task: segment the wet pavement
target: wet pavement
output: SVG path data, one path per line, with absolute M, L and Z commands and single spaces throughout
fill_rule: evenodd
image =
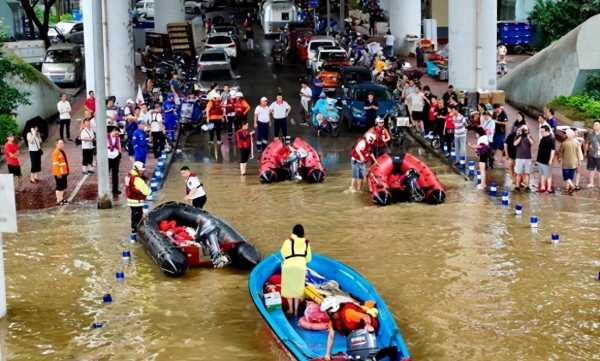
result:
M 266 185 L 259 183 L 256 160 L 250 162 L 248 176 L 240 177 L 236 152 L 228 140 L 221 146 L 207 147 L 205 134 L 190 134 L 173 168 L 186 164 L 200 174 L 208 194 L 207 209 L 232 224 L 265 254 L 277 251 L 295 223 L 303 223 L 315 251 L 341 260 L 365 275 L 374 285 L 393 312 L 415 360 L 447 361 L 460 359 L 493 361 L 516 360 L 600 360 L 600 284 L 595 278 L 600 268 L 597 233 L 600 226 L 600 212 L 594 200 L 577 196 L 570 198 L 532 194 L 511 194 L 510 207 L 502 208 L 498 198 L 489 197 L 419 148 L 410 149 L 434 169 L 447 189 L 448 199 L 443 205 L 397 204 L 386 207 L 373 207 L 367 194 L 344 194 L 350 182 L 349 149 L 359 134 L 344 131 L 339 139 L 313 137 L 307 127 L 291 126 L 292 135 L 303 135 L 322 155 L 328 174 L 324 184 L 284 183 Z M 247 292 L 247 274 L 233 270 L 192 269 L 184 278 L 172 279 L 163 275 L 139 246 L 122 241 L 128 234 L 128 208 L 122 207 L 100 212 L 89 204 L 76 204 L 62 210 L 30 211 L 19 215 L 20 234 L 5 236 L 9 314 L 0 325 L 0 337 L 8 360 L 286 360 L 252 303 Z M 240 61 L 242 89 L 253 107 L 262 95 L 272 98 L 280 86 L 289 103 L 298 110 L 296 79 L 303 69 L 287 65 L 272 73 L 266 57 L 258 56 Z M 184 184 L 176 172 L 171 172 L 159 200 L 182 200 Z M 119 255 L 124 248 L 133 251 L 132 263 L 124 264 Z M 529 226 L 529 215 L 538 215 L 541 224 L 535 232 Z M 515 216 L 512 207 L 519 202 L 524 208 L 523 216 Z M 115 271 L 125 271 L 125 282 L 115 282 Z M 102 295 L 111 292 L 113 304 L 102 304 Z M 560 244 L 550 244 L 550 234 L 560 233 Z M 103 327 L 91 330 L 92 322 L 102 323 Z

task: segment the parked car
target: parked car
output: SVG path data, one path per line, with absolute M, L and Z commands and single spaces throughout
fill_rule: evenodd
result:
M 137 14 L 142 18 L 149 19 L 154 19 L 154 0 L 138 0 L 136 4 L 135 5 Z
M 341 80 L 341 87 L 346 91 L 354 85 L 373 81 L 373 76 L 371 70 L 365 67 L 361 66 L 344 66 L 340 68 Z
M 80 85 L 83 79 L 83 73 L 84 67 L 81 49 L 80 45 L 69 43 L 61 43 L 53 45 L 47 50 L 42 67 L 42 73 L 55 83 L 63 85 L 69 84 L 76 85 Z
M 84 26 L 82 22 L 73 22 L 61 21 L 53 27 L 49 28 L 48 33 L 49 38 L 51 43 L 55 44 L 63 41 L 75 43 L 83 46 L 84 42 Z
M 292 22 L 297 20 L 299 11 L 294 1 L 284 0 L 266 0 L 259 5 L 259 11 L 260 23 L 266 36 L 270 35 L 280 33 L 288 22 Z
M 336 46 L 333 47 L 328 46 L 324 47 L 320 47 L 316 59 L 312 63 L 312 69 L 313 74 L 317 74 L 325 63 L 343 65 L 351 65 L 348 58 L 346 51 Z
M 297 50 L 297 43 L 299 36 L 309 33 L 312 34 L 314 33 L 313 27 L 309 24 L 305 22 L 289 22 L 284 28 L 280 35 L 280 40 L 287 52 L 295 53 Z
M 237 58 L 237 45 L 233 37 L 227 33 L 211 33 L 206 40 L 205 45 L 205 49 L 218 48 L 224 49 L 227 54 L 230 58 Z
M 185 1 L 184 4 L 186 14 L 191 15 L 195 15 L 197 16 L 202 14 L 205 8 L 204 6 L 203 8 L 203 3 L 200 1 Z
M 307 54 L 306 65 L 307 69 L 312 69 L 312 63 L 316 60 L 318 53 L 318 49 L 321 47 L 332 46 L 336 45 L 335 39 L 325 36 L 314 36 L 308 41 L 307 48 Z
M 220 25 L 214 25 L 212 28 L 211 33 L 226 33 L 233 37 L 238 47 L 240 46 L 241 38 L 240 30 L 239 29 L 236 25 L 228 24 L 222 24 Z
M 197 80 L 198 78 L 198 84 L 200 91 L 205 93 L 208 92 L 213 84 L 217 84 L 218 88 L 222 89 L 226 84 L 231 88 L 239 88 L 239 82 L 240 76 L 235 74 L 232 69 L 230 64 L 222 63 L 220 64 L 215 64 L 204 66 L 199 70 Z
M 227 54 L 224 49 L 219 48 L 209 49 L 211 48 L 205 50 L 198 56 L 198 60 L 197 64 L 198 70 L 205 66 L 219 64 L 229 64 L 230 62 L 229 56 Z
M 373 83 L 362 83 L 351 86 L 346 96 L 342 96 L 342 104 L 343 110 L 342 117 L 342 121 L 351 129 L 368 126 L 364 106 L 369 93 L 373 93 L 379 105 L 377 115 L 384 117 L 393 109 L 394 105 L 393 97 L 390 91 L 387 87 Z

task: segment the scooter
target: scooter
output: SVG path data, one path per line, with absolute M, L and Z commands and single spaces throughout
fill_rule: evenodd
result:
M 338 137 L 340 130 L 340 112 L 341 108 L 336 106 L 333 104 L 329 104 L 327 108 L 323 111 L 319 111 L 314 114 L 313 124 L 315 127 L 317 137 L 323 132 L 330 134 L 333 137 Z M 323 117 L 320 123 L 319 121 L 319 116 Z

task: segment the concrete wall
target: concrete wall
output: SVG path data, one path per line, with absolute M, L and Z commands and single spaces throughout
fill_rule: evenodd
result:
M 13 80 L 14 85 L 20 90 L 29 92 L 30 105 L 22 105 L 18 107 L 16 111 L 17 115 L 17 123 L 20 129 L 22 129 L 27 121 L 35 117 L 39 116 L 45 119 L 51 118 L 57 114 L 56 104 L 57 104 L 61 92 L 60 89 L 47 79 L 43 74 L 39 73 L 39 81 L 31 84 L 27 84 L 18 79 Z
M 582 90 L 587 76 L 592 70 L 600 70 L 600 41 L 597 40 L 600 33 L 600 15 L 596 15 L 523 63 L 499 80 L 498 87 L 505 90 L 507 99 L 518 106 L 534 108 L 540 110 L 549 102 L 556 97 L 562 95 L 572 95 Z

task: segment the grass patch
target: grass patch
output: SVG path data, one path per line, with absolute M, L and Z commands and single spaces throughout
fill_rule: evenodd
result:
M 591 128 L 594 120 L 596 119 L 600 119 L 600 101 L 585 95 L 578 95 L 574 96 L 560 96 L 552 100 L 547 106 L 554 109 L 573 121 L 579 121 L 584 123 L 586 127 Z

